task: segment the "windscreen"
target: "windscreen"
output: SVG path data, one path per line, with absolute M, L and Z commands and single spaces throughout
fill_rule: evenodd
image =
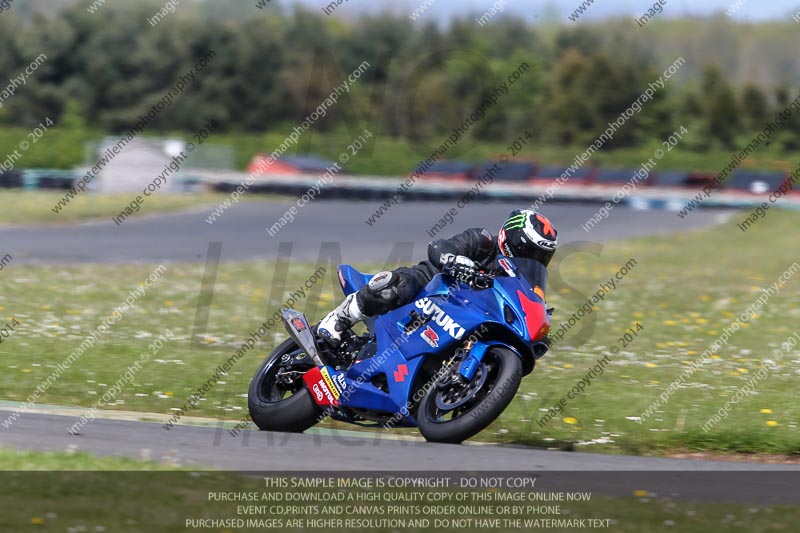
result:
M 517 274 L 520 275 L 533 287 L 539 286 L 545 293 L 548 273 L 546 267 L 539 262 L 535 260 L 524 258 L 506 258 L 512 262 L 517 269 Z

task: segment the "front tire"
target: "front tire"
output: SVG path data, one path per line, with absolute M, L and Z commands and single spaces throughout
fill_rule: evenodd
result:
M 248 394 L 248 404 L 250 416 L 260 430 L 301 433 L 314 425 L 322 419 L 322 409 L 313 400 L 302 378 L 302 374 L 314 366 L 308 355 L 304 353 L 292 339 L 288 339 L 278 346 L 261 364 L 251 382 Z
M 435 385 L 429 388 L 421 401 L 417 414 L 417 421 L 421 433 L 428 441 L 457 444 L 475 435 L 487 427 L 502 413 L 512 400 L 521 382 L 522 368 L 520 357 L 512 351 L 506 348 L 494 347 L 487 352 L 473 380 L 457 389 L 450 385 L 443 389 Z

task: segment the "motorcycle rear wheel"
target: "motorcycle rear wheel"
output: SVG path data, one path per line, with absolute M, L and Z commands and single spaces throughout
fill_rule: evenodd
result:
M 520 357 L 511 350 L 499 347 L 489 349 L 472 381 L 457 388 L 449 386 L 443 389 L 437 386 L 429 387 L 420 404 L 417 414 L 417 420 L 420 431 L 427 441 L 457 444 L 475 435 L 487 427 L 502 413 L 512 400 L 521 382 L 522 368 Z

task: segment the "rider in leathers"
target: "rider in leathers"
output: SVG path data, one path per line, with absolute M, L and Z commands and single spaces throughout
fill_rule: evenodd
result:
M 334 349 L 341 344 L 343 333 L 365 318 L 381 315 L 411 302 L 424 286 L 437 274 L 441 272 L 474 286 L 484 273 L 493 274 L 501 269 L 497 259 L 499 254 L 509 257 L 523 257 L 536 260 L 541 264 L 540 286 L 544 287 L 546 268 L 555 252 L 557 241 L 557 232 L 548 219 L 535 211 L 518 209 L 510 213 L 495 239 L 488 230 L 481 228 L 470 228 L 449 239 L 433 240 L 428 247 L 428 260 L 411 267 L 403 267 L 377 274 L 363 287 L 349 296 L 319 323 L 318 332 Z

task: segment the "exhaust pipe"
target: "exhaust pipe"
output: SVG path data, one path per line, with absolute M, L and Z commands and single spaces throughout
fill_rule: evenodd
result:
M 286 330 L 290 336 L 311 358 L 317 366 L 325 366 L 325 364 L 320 356 L 315 337 L 304 314 L 290 308 L 282 312 L 282 321 Z

